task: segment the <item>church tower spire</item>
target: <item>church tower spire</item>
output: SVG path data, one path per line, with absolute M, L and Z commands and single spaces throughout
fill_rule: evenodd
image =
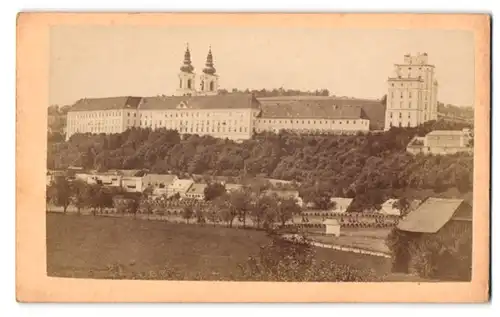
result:
M 179 85 L 176 91 L 176 96 L 191 96 L 196 95 L 195 83 L 195 79 L 194 68 L 191 61 L 191 53 L 189 48 L 189 44 L 186 44 L 186 50 L 184 54 L 184 58 L 182 66 L 180 68 L 180 72 L 178 75 L 179 81 Z
M 190 50 L 189 49 L 189 45 L 187 44 L 185 53 L 184 55 L 184 59 L 183 64 L 180 69 L 182 72 L 186 72 L 190 73 L 193 72 L 194 68 L 192 65 L 191 58 Z
M 203 70 L 203 74 L 200 77 L 201 84 L 200 85 L 201 90 L 201 94 L 206 95 L 216 95 L 218 88 L 218 76 L 214 67 L 212 51 L 210 45 L 206 60 L 205 67 Z
M 205 68 L 203 69 L 203 73 L 211 75 L 215 74 L 216 70 L 214 67 L 213 62 L 213 58 L 212 54 L 211 47 L 209 47 L 209 51 L 207 55 L 206 63 L 205 64 Z

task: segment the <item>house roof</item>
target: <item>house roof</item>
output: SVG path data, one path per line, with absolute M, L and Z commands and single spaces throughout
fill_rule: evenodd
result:
M 458 136 L 464 135 L 464 132 L 460 130 L 435 130 L 433 131 L 428 133 L 427 136 L 453 136 L 460 135 Z
M 155 183 L 157 182 L 162 183 L 165 185 L 169 185 L 174 182 L 177 178 L 177 176 L 176 175 L 168 174 L 146 174 L 143 179 L 147 182 Z
M 332 202 L 334 202 L 338 205 L 336 206 L 337 208 L 341 207 L 345 207 L 346 209 L 349 207 L 353 200 L 352 198 L 334 197 L 333 197 L 329 200 Z
M 365 117 L 364 113 L 361 107 L 348 105 L 340 106 L 335 104 L 335 101 L 323 100 L 319 101 L 309 100 L 302 100 L 290 103 L 278 104 L 273 105 L 269 104 L 261 106 L 262 111 L 260 116 L 263 118 L 306 118 L 315 119 L 313 118 L 322 119 L 360 119 Z
M 237 93 L 233 94 L 208 96 L 167 96 L 147 97 L 143 98 L 143 102 L 138 109 L 147 110 L 174 110 L 179 108 L 177 107 L 186 107 L 186 109 L 244 109 L 251 108 L 258 109 L 260 104 L 258 100 L 251 94 L 246 94 Z
M 121 97 L 93 98 L 86 98 L 78 100 L 69 110 L 70 112 L 77 111 L 85 111 L 106 110 L 133 109 L 137 109 L 141 101 L 141 97 L 123 96 Z
M 466 210 L 465 211 L 459 210 L 459 207 L 464 206 L 471 207 L 461 199 L 451 199 L 429 198 L 417 208 L 409 213 L 406 217 L 399 222 L 397 228 L 403 231 L 427 233 L 435 233 L 439 230 L 449 221 L 454 217 L 469 221 L 472 219 L 472 215 L 470 211 Z
M 192 183 L 193 185 L 193 180 L 189 179 L 176 179 L 172 184 L 172 186 L 177 187 L 187 187 L 191 186 Z
M 189 189 L 188 189 L 186 193 L 189 194 L 199 194 L 203 195 L 204 193 L 204 191 L 207 186 L 207 184 L 199 183 L 193 183 Z
M 236 184 L 226 183 L 225 186 L 226 191 L 238 190 L 243 188 L 243 185 L 239 184 Z

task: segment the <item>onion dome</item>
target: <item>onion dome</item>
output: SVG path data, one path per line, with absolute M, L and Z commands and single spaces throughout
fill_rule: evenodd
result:
M 182 72 L 186 72 L 190 73 L 193 72 L 194 68 L 191 63 L 191 57 L 189 47 L 187 47 L 184 55 L 184 59 L 183 64 L 180 69 Z
M 204 73 L 207 74 L 211 75 L 215 74 L 216 70 L 213 65 L 213 58 L 211 50 L 211 48 L 209 48 L 209 52 L 208 53 L 206 62 L 205 67 L 203 70 Z

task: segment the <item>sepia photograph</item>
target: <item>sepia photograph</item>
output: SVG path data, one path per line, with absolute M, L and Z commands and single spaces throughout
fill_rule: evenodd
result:
M 44 187 L 36 187 L 45 198 L 44 215 L 44 268 L 47 277 L 60 280 L 187 281 L 229 282 L 352 283 L 469 283 L 473 282 L 476 223 L 478 216 L 488 219 L 488 178 L 475 178 L 478 150 L 482 156 L 483 167 L 489 148 L 477 148 L 488 144 L 489 99 L 478 99 L 477 34 L 471 29 L 440 27 L 320 27 L 244 24 L 231 27 L 215 23 L 132 24 L 112 21 L 108 23 L 56 23 L 47 28 L 46 101 L 44 109 L 46 133 Z M 480 259 L 483 271 L 488 272 L 488 257 Z M 482 196 L 482 208 L 476 207 L 478 188 Z M 482 31 L 489 32 L 488 18 L 484 16 Z

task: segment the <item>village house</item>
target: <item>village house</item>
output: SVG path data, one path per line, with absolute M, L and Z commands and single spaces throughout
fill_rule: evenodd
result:
M 387 200 L 381 205 L 381 209 L 377 211 L 379 212 L 377 213 L 384 215 L 397 216 L 401 216 L 401 210 L 397 206 L 398 199 L 394 198 L 392 198 Z M 421 200 L 413 200 L 409 201 L 408 212 L 417 208 L 421 202 Z
M 465 280 L 470 280 L 472 260 L 472 205 L 461 199 L 428 198 L 421 205 L 399 221 L 396 230 L 398 239 L 392 242 L 394 246 L 392 251 L 395 270 L 419 275 L 423 277 L 434 278 L 441 278 Z
M 179 178 L 175 175 L 171 174 L 147 174 L 143 176 L 142 180 L 144 188 L 150 187 L 153 191 L 153 196 L 159 196 L 167 194 L 169 185 L 170 186 Z
M 353 200 L 352 198 L 333 197 L 329 200 L 333 205 L 330 211 L 336 213 L 344 213 L 347 211 Z
M 432 154 L 439 155 L 454 154 L 460 152 L 472 153 L 473 149 L 472 143 L 473 137 L 471 131 L 468 129 L 464 129 L 460 131 L 444 130 L 436 130 L 429 133 L 424 137 L 414 137 L 407 146 L 407 152 L 414 154 Z
M 194 182 L 192 179 L 176 179 L 172 184 L 167 187 L 167 196 L 170 197 L 174 195 L 179 194 L 181 197 L 185 197 L 185 195 L 189 188 L 191 187 Z
M 186 190 L 185 197 L 188 198 L 200 200 L 204 200 L 205 198 L 205 189 L 208 185 L 207 184 L 199 183 L 193 183 L 187 191 Z
M 135 176 L 123 176 L 122 179 L 122 183 L 121 185 L 124 190 L 128 192 L 141 192 L 145 189 L 143 181 L 143 177 Z

